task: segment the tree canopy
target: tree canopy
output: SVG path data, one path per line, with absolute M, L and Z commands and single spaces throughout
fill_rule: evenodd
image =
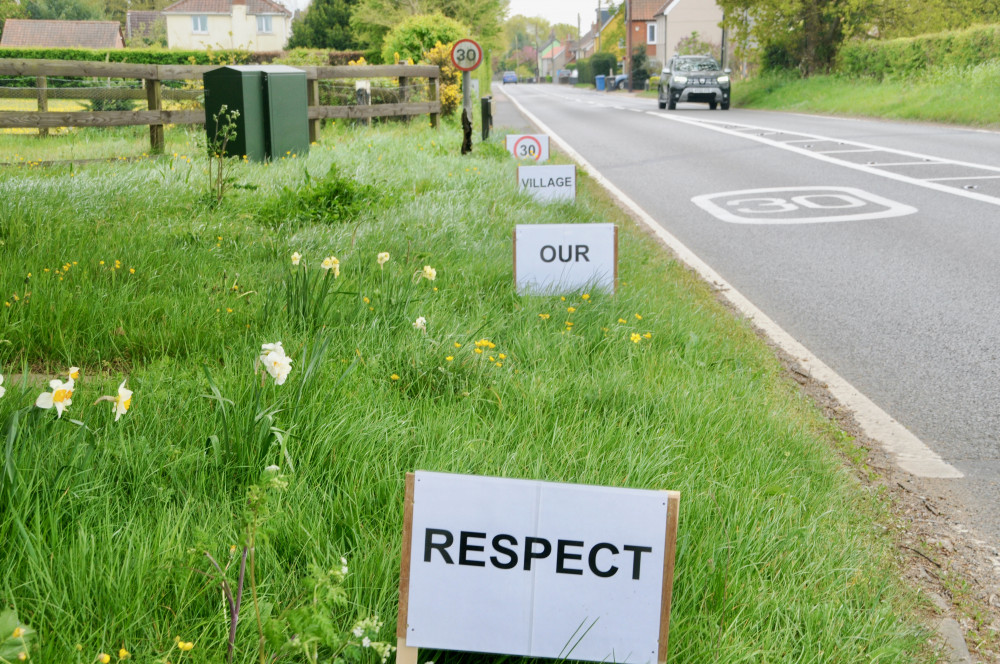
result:
M 382 51 L 383 62 L 393 62 L 398 54 L 399 59 L 405 59 L 414 62 L 421 60 L 424 54 L 432 49 L 438 44 L 449 44 L 467 35 L 469 31 L 467 27 L 455 20 L 440 14 L 433 14 L 408 17 L 386 35 Z
M 358 43 L 350 25 L 350 17 L 357 0 L 313 0 L 301 17 L 292 23 L 292 35 L 288 44 L 289 48 L 305 47 L 310 48 L 322 48 L 338 50 L 349 50 L 357 47 Z

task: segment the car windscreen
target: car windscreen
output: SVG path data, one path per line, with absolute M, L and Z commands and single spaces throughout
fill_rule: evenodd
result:
M 719 65 L 714 59 L 708 58 L 700 58 L 698 59 L 686 59 L 676 61 L 675 71 L 686 72 L 709 71 L 714 71 L 719 69 Z

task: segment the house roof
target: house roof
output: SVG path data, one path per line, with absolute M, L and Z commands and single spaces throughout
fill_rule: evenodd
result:
M 652 21 L 663 5 L 663 0 L 632 0 L 630 21 Z
M 120 24 L 116 21 L 80 21 L 16 19 L 8 18 L 5 22 L 0 41 L 0 47 L 32 47 L 53 48 L 66 47 L 89 48 L 124 48 L 124 43 Z
M 128 39 L 139 37 L 152 37 L 154 28 L 157 21 L 162 20 L 161 12 L 155 11 L 127 11 L 125 32 Z
M 231 0 L 180 0 L 163 9 L 161 13 L 182 14 L 231 14 L 233 4 L 238 4 Z M 247 14 L 253 15 L 268 14 L 280 14 L 291 17 L 291 12 L 283 5 L 272 0 L 244 0 L 247 7 Z

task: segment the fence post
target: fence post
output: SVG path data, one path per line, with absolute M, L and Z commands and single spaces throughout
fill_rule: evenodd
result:
M 47 83 L 47 76 L 36 76 L 37 100 L 37 110 L 40 112 L 48 112 Z M 40 137 L 47 137 L 49 132 L 48 129 L 43 127 L 38 129 Z
M 400 76 L 398 79 L 398 84 L 400 91 L 399 103 L 407 103 L 409 97 L 407 88 L 409 81 L 408 77 L 404 76 Z M 404 121 L 408 122 L 412 119 L 409 115 L 404 115 Z M 404 64 L 407 62 L 402 60 L 400 64 Z
M 147 103 L 147 109 L 151 111 L 162 111 L 162 92 L 160 79 L 144 79 L 144 85 L 146 89 Z M 155 154 L 159 154 L 163 153 L 165 147 L 164 126 L 161 124 L 150 124 L 150 133 L 151 153 Z
M 431 102 L 440 101 L 440 78 L 428 78 L 428 92 Z M 433 128 L 437 128 L 439 115 L 438 113 L 430 113 L 430 123 Z
M 319 78 L 308 81 L 307 94 L 307 107 L 319 106 Z M 309 139 L 310 143 L 317 142 L 320 134 L 321 124 L 321 119 L 313 119 L 308 122 L 309 130 Z

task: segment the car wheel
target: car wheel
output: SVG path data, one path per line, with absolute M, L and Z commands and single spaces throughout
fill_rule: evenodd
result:
M 658 106 L 660 110 L 662 110 L 666 108 L 668 103 L 661 98 L 658 98 Z
M 625 81 L 620 81 L 615 86 L 617 90 L 623 90 L 625 87 Z
M 713 102 L 715 101 L 711 102 L 710 101 L 709 106 L 710 110 L 716 110 L 718 105 L 717 102 Z
M 726 101 L 721 103 L 721 109 L 724 110 L 729 110 L 730 108 L 730 102 Z
M 675 99 L 671 96 L 669 99 L 668 105 L 668 109 L 671 110 L 676 110 L 676 103 Z

